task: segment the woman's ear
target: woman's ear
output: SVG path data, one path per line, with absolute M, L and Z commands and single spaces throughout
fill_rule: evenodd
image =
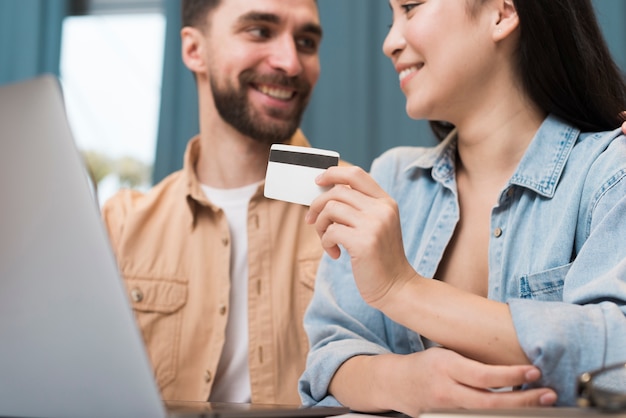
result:
M 181 48 L 182 60 L 189 70 L 195 73 L 205 72 L 206 68 L 205 55 L 203 52 L 204 44 L 204 37 L 201 31 L 192 27 L 186 26 L 181 31 Z
M 519 27 L 519 17 L 513 0 L 497 0 L 498 6 L 498 13 L 493 30 L 493 36 L 495 41 L 499 41 L 506 38 Z

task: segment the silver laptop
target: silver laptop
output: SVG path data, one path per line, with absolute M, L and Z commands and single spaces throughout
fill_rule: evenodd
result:
M 32 80 L 0 87 L 0 326 L 0 416 L 25 417 L 166 417 L 172 412 L 161 399 L 145 349 L 124 289 L 83 163 L 68 126 L 59 82 L 54 76 L 44 76 Z M 348 412 L 345 408 L 300 408 L 296 406 L 264 405 L 243 405 L 179 402 L 172 405 L 178 416 L 234 417 L 271 416 L 329 416 Z

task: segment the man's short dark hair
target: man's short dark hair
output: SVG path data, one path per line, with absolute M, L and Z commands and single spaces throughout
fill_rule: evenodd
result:
M 182 25 L 183 27 L 188 26 L 199 28 L 203 28 L 207 23 L 207 15 L 220 4 L 221 0 L 182 0 L 181 5 L 181 11 Z
M 206 20 L 209 13 L 217 7 L 221 2 L 221 0 L 182 0 L 181 13 L 183 27 L 188 26 L 199 28 L 201 28 L 205 26 L 207 22 Z M 314 1 L 317 5 L 317 0 Z

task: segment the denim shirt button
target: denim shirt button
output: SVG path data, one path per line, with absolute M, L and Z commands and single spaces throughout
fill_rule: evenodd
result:
M 494 231 L 493 235 L 497 238 L 499 238 L 502 234 L 502 229 L 499 227 L 497 227 Z

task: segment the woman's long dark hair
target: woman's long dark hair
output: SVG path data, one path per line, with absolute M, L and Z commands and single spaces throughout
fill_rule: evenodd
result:
M 597 22 L 591 0 L 514 0 L 520 23 L 520 35 L 517 55 L 519 74 L 523 87 L 533 101 L 543 110 L 557 116 L 584 131 L 602 131 L 616 129 L 626 118 L 621 112 L 626 110 L 626 81 L 612 57 Z M 437 138 L 442 139 L 454 126 L 444 122 L 431 122 L 431 126 Z

